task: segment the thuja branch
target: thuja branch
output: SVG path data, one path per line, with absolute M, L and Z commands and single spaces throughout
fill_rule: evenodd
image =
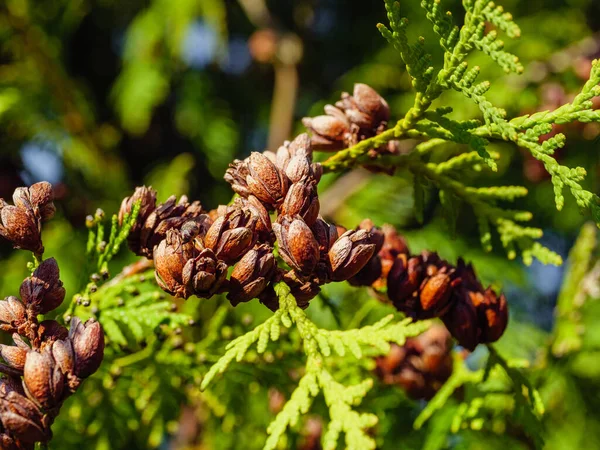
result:
M 345 355 L 347 348 L 357 359 L 362 356 L 361 346 L 370 346 L 378 354 L 389 352 L 389 341 L 402 345 L 408 336 L 415 336 L 429 327 L 429 321 L 411 323 L 410 319 L 391 324 L 393 316 L 389 316 L 374 325 L 343 331 L 332 331 L 321 329 L 315 325 L 298 305 L 287 284 L 280 282 L 273 287 L 279 299 L 279 309 L 268 319 L 246 334 L 237 338 L 228 345 L 225 354 L 209 369 L 200 386 L 202 390 L 206 389 L 217 374 L 223 373 L 234 360 L 241 361 L 251 346 L 256 344 L 258 353 L 263 353 L 266 349 L 269 341 L 275 341 L 279 338 L 281 325 L 290 328 L 294 323 L 303 343 L 303 348 L 307 357 L 306 372 L 289 400 L 268 429 L 269 437 L 266 442 L 265 449 L 274 449 L 288 426 L 294 425 L 300 416 L 309 410 L 313 398 L 322 391 L 330 412 L 331 420 L 324 439 L 326 449 L 335 449 L 341 432 L 346 435 L 346 447 L 350 449 L 375 449 L 375 441 L 364 431 L 377 423 L 376 416 L 366 413 L 362 414 L 353 410 L 351 406 L 359 404 L 373 383 L 369 378 L 355 386 L 345 386 L 337 382 L 325 367 L 326 357 L 331 356 L 331 347 L 341 356 Z

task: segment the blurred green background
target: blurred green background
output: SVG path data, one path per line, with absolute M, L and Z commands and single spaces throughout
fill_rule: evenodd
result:
M 123 197 L 142 182 L 157 188 L 160 199 L 186 193 L 210 209 L 230 200 L 232 193 L 222 177 L 229 162 L 254 150 L 273 149 L 302 130 L 300 118 L 321 113 L 323 106 L 336 100 L 342 91 L 351 91 L 354 82 L 368 83 L 388 99 L 394 119 L 400 117 L 412 103 L 409 80 L 398 55 L 379 34 L 374 25 L 385 20 L 384 4 L 378 0 L 271 0 L 1 0 L 0 11 L 0 197 L 9 198 L 14 188 L 45 179 L 56 185 L 58 216 L 44 228 L 47 255 L 57 257 L 68 293 L 75 293 L 86 239 L 85 217 L 99 207 L 112 215 Z M 453 262 L 459 256 L 472 261 L 483 280 L 503 288 L 508 295 L 512 316 L 504 348 L 533 360 L 552 329 L 554 308 L 564 269 L 507 260 L 501 249 L 489 255 L 481 251 L 472 212 L 461 210 L 457 237 L 449 236 L 435 201 L 428 203 L 424 227 L 418 224 L 412 212 L 412 182 L 402 172 L 392 177 L 359 171 L 325 177 L 319 188 L 324 216 L 351 228 L 364 217 L 398 226 L 407 236 L 411 250 L 432 249 Z M 521 58 L 526 68 L 525 75 L 506 76 L 483 58 L 471 61 L 482 65 L 482 77 L 493 81 L 489 99 L 512 116 L 559 106 L 577 92 L 587 77 L 591 60 L 600 57 L 600 2 L 593 0 L 502 1 L 523 29 L 523 38 L 506 46 Z M 492 147 L 502 154 L 499 173 L 474 174 L 468 182 L 474 185 L 523 184 L 531 194 L 514 206 L 534 212 L 534 225 L 545 229 L 544 244 L 566 257 L 585 219 L 571 200 L 559 214 L 555 209 L 551 182 L 540 164 L 516 147 L 498 144 Z M 567 166 L 581 165 L 588 170 L 587 189 L 599 192 L 600 125 L 582 124 L 565 128 L 569 144 L 556 155 Z M 14 293 L 26 273 L 26 254 L 14 252 L 6 242 L 0 242 L 0 298 Z M 441 51 L 417 0 L 401 2 L 412 23 L 411 34 L 425 36 L 429 51 L 440 61 Z M 458 118 L 477 117 L 477 108 L 457 94 L 447 93 L 440 101 L 454 105 Z M 590 400 L 600 404 L 600 389 L 578 402 L 575 410 L 585 416 Z M 459 21 L 462 16 L 460 1 L 444 1 Z M 600 448 L 600 432 L 594 431 L 584 448 Z M 549 448 L 577 448 L 575 437 L 571 443 L 552 444 Z M 457 150 L 449 147 L 435 156 L 443 159 Z M 598 388 L 600 378 L 594 374 L 586 383 Z M 467 448 L 494 448 L 476 440 Z M 127 255 L 113 261 L 116 268 L 132 258 Z M 248 448 L 233 442 L 221 448 Z M 589 421 L 600 420 L 597 410 Z

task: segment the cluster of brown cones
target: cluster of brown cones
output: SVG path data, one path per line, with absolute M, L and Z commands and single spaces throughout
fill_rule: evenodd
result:
M 162 204 L 156 205 L 156 193 L 149 187 L 139 187 L 132 196 L 123 200 L 119 216 L 121 220 L 140 202 L 140 212 L 128 238 L 129 247 L 138 255 L 154 259 L 157 280 L 162 289 L 176 297 L 187 298 L 193 295 L 205 298 L 225 291 L 233 306 L 257 298 L 272 310 L 279 308 L 273 286 L 275 282 L 282 280 L 288 284 L 299 305 L 305 308 L 324 283 L 348 280 L 353 285 L 387 289 L 387 294 L 398 310 L 415 319 L 441 317 L 461 345 L 472 351 L 478 343 L 494 342 L 503 334 L 508 318 L 506 300 L 489 289 L 484 290 L 470 265 L 465 265 L 460 259 L 456 267 L 428 252 L 411 256 L 403 238 L 390 226 L 378 228 L 368 219 L 353 231 L 327 223 L 319 214 L 320 206 L 317 188 L 322 172 L 321 165 L 312 161 L 312 150 L 338 150 L 378 134 L 385 129 L 389 115 L 388 103 L 375 91 L 365 84 L 356 84 L 353 95 L 343 93 L 341 102 L 326 107 L 327 115 L 303 120 L 312 135 L 302 134 L 291 142 L 286 142 L 275 152 L 254 152 L 245 160 L 235 160 L 225 174 L 225 179 L 239 196 L 232 204 L 206 212 L 199 203 L 172 197 Z M 278 267 L 276 253 L 288 268 Z M 233 269 L 227 279 L 229 267 Z
M 420 320 L 440 317 L 448 329 L 461 345 L 471 351 L 480 343 L 490 343 L 499 339 L 507 326 L 508 318 L 508 309 L 506 300 L 503 294 L 498 295 L 490 288 L 485 289 L 477 278 L 472 266 L 460 259 L 455 267 L 434 253 L 425 251 L 418 255 L 411 255 L 404 239 L 390 226 L 383 226 L 383 245 L 359 273 L 349 281 L 356 285 L 371 286 L 379 290 L 387 286 L 387 296 L 398 310 L 416 320 Z M 365 221 L 360 226 L 369 229 L 372 235 L 378 234 L 370 221 Z
M 311 141 L 314 149 L 321 151 L 336 151 L 350 147 L 361 141 L 375 136 L 386 130 L 390 115 L 390 110 L 386 101 L 372 88 L 366 84 L 358 83 L 354 85 L 353 96 L 345 92 L 341 94 L 341 100 L 334 105 L 329 104 L 324 107 L 325 115 L 313 117 L 305 117 L 302 121 L 311 134 Z M 373 157 L 382 150 L 390 153 L 397 153 L 397 141 L 390 141 L 387 146 L 381 149 L 372 149 L 370 153 Z
M 204 211 L 198 202 L 190 203 L 183 197 L 178 203 L 174 197 L 156 206 L 156 194 L 151 188 L 141 187 L 123 201 L 120 213 L 121 219 L 132 210 L 135 202 L 141 202 L 140 212 L 129 236 L 129 246 L 137 254 L 154 259 L 158 283 L 164 290 L 177 297 L 186 298 L 190 296 L 209 297 L 216 293 L 227 292 L 227 296 L 233 305 L 256 298 L 272 309 L 278 309 L 278 302 L 273 289 L 273 283 L 282 279 L 289 285 L 300 306 L 306 307 L 309 300 L 318 294 L 321 285 L 331 281 L 345 281 L 361 270 L 377 249 L 376 237 L 367 230 L 360 229 L 346 231 L 339 237 L 337 228 L 320 218 L 317 188 L 321 175 L 321 165 L 312 162 L 311 138 L 304 134 L 281 146 L 277 152 L 252 153 L 247 159 L 234 161 L 224 177 L 239 196 L 230 206 L 222 206 L 210 212 Z M 278 254 L 288 267 L 284 270 L 277 267 L 274 251 L 275 241 L 278 245 Z M 273 223 L 269 214 L 273 211 L 278 214 Z M 228 268 L 232 266 L 231 276 L 227 279 Z
M 435 325 L 419 336 L 407 339 L 403 347 L 393 344 L 389 353 L 385 356 L 376 359 L 376 373 L 384 384 L 397 385 L 403 388 L 410 398 L 430 400 L 452 374 L 453 364 L 451 335 L 442 325 Z
M 99 368 L 104 352 L 104 335 L 99 323 L 91 320 L 84 324 L 76 317 L 72 319 L 69 330 L 54 320 L 38 321 L 38 315 L 47 314 L 60 306 L 65 298 L 65 290 L 60 279 L 59 268 L 55 260 L 51 258 L 40 262 L 32 275 L 24 280 L 20 288 L 20 299 L 12 296 L 0 301 L 0 329 L 11 334 L 15 345 L 0 345 L 0 355 L 4 362 L 0 364 L 0 449 L 5 450 L 22 450 L 33 449 L 36 442 L 47 442 L 51 437 L 51 426 L 65 399 L 77 390 L 82 380 L 93 374 Z M 2 219 L 2 235 L 10 239 L 15 247 L 32 251 L 40 258 L 43 251 L 41 236 L 41 221 L 50 219 L 54 212 L 52 187 L 47 183 L 38 183 L 28 188 L 18 188 L 14 195 L 15 206 L 10 206 L 0 200 Z

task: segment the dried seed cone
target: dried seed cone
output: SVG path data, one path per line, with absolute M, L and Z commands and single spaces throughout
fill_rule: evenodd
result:
M 50 258 L 43 261 L 34 272 L 32 276 L 25 279 L 22 284 L 20 290 L 20 294 L 23 301 L 31 315 L 45 314 L 57 308 L 64 301 L 65 291 L 60 276 L 58 264 L 54 258 Z
M 0 355 L 7 365 L 12 368 L 22 372 L 24 368 L 27 352 L 30 349 L 17 333 L 13 334 L 13 339 L 16 345 L 12 346 L 0 344 Z
M 157 282 L 161 288 L 173 296 L 181 298 L 187 298 L 192 295 L 208 298 L 219 290 L 225 280 L 227 272 L 227 265 L 222 261 L 218 259 L 213 250 L 202 248 L 201 241 L 197 238 L 192 242 L 184 242 L 181 232 L 173 229 L 168 231 L 166 239 L 161 242 L 154 252 L 155 268 L 155 274 Z
M 312 118 L 306 117 L 302 119 L 303 125 L 311 132 L 312 138 L 312 146 L 316 149 L 323 151 L 336 151 L 345 148 L 352 139 L 350 128 L 350 123 L 343 112 L 331 105 L 326 105 L 325 110 L 328 115 L 323 115 Z
M 318 217 L 320 206 L 315 181 L 309 178 L 304 178 L 299 181 L 292 184 L 279 211 L 282 215 L 293 216 L 299 215 L 309 227 L 314 224 Z
M 174 229 L 168 231 L 166 238 L 156 248 L 154 252 L 155 272 L 156 280 L 161 289 L 178 298 L 187 298 L 192 294 L 183 280 L 183 271 L 186 263 L 196 255 L 196 250 L 193 243 L 184 244 L 180 232 Z
M 32 350 L 27 353 L 24 369 L 23 379 L 27 394 L 42 407 L 47 410 L 59 406 L 65 398 L 63 394 L 65 385 L 64 381 L 64 377 L 56 363 L 49 348 L 41 352 Z
M 489 288 L 482 294 L 483 300 L 475 306 L 478 309 L 479 321 L 482 332 L 482 343 L 489 343 L 497 341 L 503 335 L 508 323 L 508 308 L 506 299 L 504 295 L 497 296 L 492 289 Z
M 215 255 L 221 260 L 228 264 L 232 264 L 239 260 L 245 253 L 253 247 L 258 237 L 257 226 L 266 232 L 266 225 L 264 222 L 267 218 L 260 215 L 259 209 L 246 203 L 236 202 L 233 206 L 228 207 L 224 214 L 216 219 L 209 229 L 204 238 L 204 246 L 214 251 Z
M 372 240 L 371 234 L 365 230 L 349 230 L 342 234 L 339 238 L 333 245 L 328 253 L 332 274 L 333 281 L 344 281 L 354 276 L 364 267 L 374 254 L 376 245 Z
M 0 235 L 11 242 L 15 248 L 20 249 L 27 250 L 39 255 L 43 253 L 44 249 L 41 239 L 41 227 L 35 217 L 27 209 L 0 203 Z
M 121 205 L 118 216 L 119 225 L 122 227 L 125 217 L 131 213 L 136 203 L 140 202 L 140 209 L 136 220 L 131 229 L 127 238 L 129 248 L 135 251 L 141 248 L 141 234 L 142 228 L 150 215 L 156 208 L 156 191 L 151 187 L 141 186 L 136 188 L 132 196 L 124 198 Z
M 279 251 L 281 256 L 290 267 L 302 274 L 310 274 L 315 268 L 319 259 L 319 246 L 310 228 L 300 216 L 280 216 L 277 223 L 274 224 L 274 229 L 279 245 Z
M 54 196 L 51 184 L 46 182 L 39 182 L 28 188 L 17 188 L 13 194 L 14 207 L 0 198 L 0 235 L 11 242 L 15 248 L 31 251 L 37 255 L 41 255 L 44 250 L 41 238 L 41 223 L 53 217 L 55 210 L 53 202 Z
M 105 346 L 104 333 L 99 323 L 93 319 L 90 319 L 83 324 L 79 318 L 74 317 L 71 321 L 68 337 L 72 344 L 73 352 L 75 358 L 74 369 L 75 375 L 81 378 L 86 378 L 97 371 L 103 359 Z
M 226 171 L 224 178 L 231 186 L 235 193 L 244 198 L 248 198 L 251 194 L 251 193 L 246 180 L 249 175 L 247 160 L 236 160 L 231 163 Z
M 188 291 L 193 295 L 203 298 L 208 298 L 218 292 L 226 280 L 227 270 L 227 265 L 222 261 L 218 260 L 214 252 L 210 249 L 204 249 L 195 257 L 187 261 L 183 269 L 183 273 L 182 280 Z
M 32 211 L 34 216 L 39 217 L 42 221 L 46 221 L 52 218 L 55 212 L 55 207 L 53 203 L 54 198 L 54 194 L 52 186 L 50 183 L 43 181 L 34 184 L 28 188 L 17 188 L 13 195 L 13 199 L 15 206 Z
M 353 94 L 343 93 L 341 100 L 334 105 L 326 105 L 324 109 L 326 114 L 312 118 L 303 118 L 303 124 L 311 133 L 311 144 L 316 149 L 326 151 L 336 151 L 354 145 L 360 141 L 374 136 L 385 130 L 390 116 L 389 106 L 385 100 L 373 89 L 367 84 L 355 84 Z
M 258 297 L 264 291 L 274 272 L 275 268 L 275 260 L 270 246 L 263 244 L 251 250 L 235 265 L 230 277 L 228 298 L 234 307 L 241 302 L 246 302 Z
M 262 154 L 254 151 L 250 156 L 247 163 L 248 173 L 246 180 L 247 185 L 250 192 L 265 204 L 268 209 L 275 209 L 282 203 L 289 187 L 289 180 L 284 171 L 279 169 L 269 158 Z
M 418 320 L 442 316 L 450 306 L 450 298 L 452 291 L 453 276 L 454 268 L 446 262 L 440 259 L 435 253 L 424 252 L 420 255 L 408 258 L 406 254 L 400 254 L 396 259 L 388 275 L 387 283 L 388 287 L 388 295 L 397 309 Z
M 24 448 L 28 445 L 32 445 L 36 442 L 46 442 L 52 437 L 51 432 L 48 425 L 46 425 L 46 419 L 35 403 L 28 399 L 11 384 L 17 384 L 4 379 L 0 381 L 0 419 L 5 430 L 9 432 L 10 437 L 18 448 Z M 24 444 L 23 447 L 18 446 Z
M 385 126 L 390 116 L 390 111 L 387 103 L 374 89 L 367 85 L 362 83 L 355 84 L 352 97 L 346 93 L 342 94 L 342 99 L 335 104 L 339 109 L 343 110 L 348 119 L 363 130 L 376 130 L 382 126 Z
M 452 335 L 458 342 L 462 346 L 468 350 L 473 351 L 480 341 L 481 337 L 481 331 L 478 325 L 478 315 L 475 307 L 470 297 L 456 301 L 448 312 L 441 318 Z
M 381 276 L 374 287 L 380 288 L 385 286 L 388 275 L 397 257 L 402 254 L 410 254 L 405 238 L 400 236 L 394 226 L 386 224 L 382 226 L 382 230 L 384 237 L 384 241 L 381 249 L 378 254 L 381 260 L 382 271 Z
M 170 229 L 180 229 L 182 225 L 192 219 L 201 218 L 205 221 L 209 218 L 205 214 L 199 201 L 189 203 L 187 197 L 183 195 L 178 202 L 175 196 L 171 196 L 163 203 L 155 207 L 153 205 L 155 201 L 155 192 L 150 188 L 138 187 L 131 198 L 127 198 L 123 201 L 119 215 L 121 220 L 133 207 L 136 201 L 142 201 L 140 212 L 128 237 L 128 245 L 131 251 L 138 255 L 152 259 L 155 247 L 163 240 Z
M 295 298 L 299 307 L 303 309 L 307 308 L 311 300 L 318 295 L 321 289 L 318 281 L 311 279 L 305 280 L 298 276 L 296 272 L 292 270 L 283 275 L 283 279 L 290 287 L 292 294 Z

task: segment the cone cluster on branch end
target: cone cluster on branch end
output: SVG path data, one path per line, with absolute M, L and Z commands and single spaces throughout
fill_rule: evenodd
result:
M 392 226 L 377 227 L 368 219 L 351 231 L 326 222 L 321 216 L 317 187 L 322 175 L 322 165 L 313 162 L 312 150 L 339 150 L 383 132 L 389 119 L 389 106 L 375 90 L 364 84 L 356 84 L 352 95 L 344 93 L 336 106 L 326 106 L 327 115 L 303 119 L 312 135 L 302 134 L 274 151 L 254 152 L 245 160 L 233 160 L 224 177 L 239 196 L 230 206 L 221 206 L 210 212 L 204 211 L 199 202 L 189 203 L 185 196 L 178 203 L 174 196 L 161 205 L 156 205 L 156 194 L 151 188 L 141 187 L 123 201 L 119 216 L 121 220 L 141 201 L 140 213 L 129 235 L 129 246 L 135 253 L 155 260 L 156 278 L 162 289 L 177 297 L 187 298 L 192 295 L 203 297 L 225 292 L 233 306 L 257 298 L 273 311 L 280 305 L 272 285 L 279 280 L 287 283 L 300 306 L 305 307 L 320 291 L 322 284 L 347 280 L 354 286 L 371 286 L 380 290 L 387 287 L 387 294 L 398 310 L 417 320 L 440 316 L 460 344 L 471 350 L 478 344 L 496 341 L 505 329 L 508 315 L 504 296 L 498 296 L 490 289 L 484 290 L 471 268 L 460 260 L 456 267 L 441 259 L 436 253 L 424 252 L 419 255 L 411 255 L 404 240 Z M 274 250 L 279 258 L 289 267 L 285 270 L 278 266 Z M 234 269 L 227 280 L 228 269 L 232 265 Z
M 472 266 L 459 259 L 456 266 L 440 258 L 436 253 L 424 251 L 418 255 L 411 255 L 405 241 L 390 225 L 383 227 L 383 244 L 380 251 L 372 257 L 358 274 L 349 280 L 353 285 L 371 286 L 377 289 L 387 286 L 387 296 L 398 310 L 416 320 L 429 319 L 439 317 L 462 346 L 471 351 L 480 343 L 490 343 L 500 339 L 508 323 L 508 306 L 503 294 L 498 295 L 490 288 L 485 289 L 477 278 Z M 370 221 L 364 221 L 360 227 L 369 229 L 372 235 L 376 235 L 377 231 Z
M 76 391 L 83 380 L 96 372 L 102 362 L 104 351 L 104 335 L 99 323 L 93 320 L 83 323 L 76 317 L 71 320 L 70 330 L 54 320 L 38 321 L 38 315 L 50 313 L 62 304 L 65 294 L 57 262 L 51 258 L 40 262 L 32 274 L 23 281 L 20 287 L 19 297 L 10 296 L 0 301 L 0 330 L 12 334 L 14 345 L 0 344 L 0 374 L 0 449 L 5 450 L 33 450 L 36 442 L 47 442 L 52 436 L 50 428 L 65 399 Z M 55 209 L 52 202 L 54 195 L 50 183 L 42 182 L 27 188 L 18 188 L 13 195 L 14 206 L 8 205 L 0 198 L 0 235 L 10 240 L 16 248 L 26 249 L 35 253 L 37 259 L 41 259 L 43 248 L 41 237 L 41 223 L 53 216 Z
M 282 280 L 289 284 L 300 305 L 304 307 L 320 290 L 320 286 L 331 281 L 342 281 L 353 277 L 367 262 L 376 251 L 376 237 L 367 230 L 351 230 L 338 237 L 338 229 L 321 218 L 317 187 L 323 171 L 319 163 L 313 163 L 311 141 L 305 133 L 281 146 L 276 152 L 252 153 L 247 159 L 234 161 L 224 176 L 239 196 L 230 206 L 221 206 L 211 213 L 205 212 L 197 201 L 191 204 L 185 198 L 177 203 L 174 197 L 162 205 L 156 205 L 156 194 L 151 188 L 139 187 L 131 197 L 123 200 L 119 217 L 123 220 L 137 202 L 141 202 L 140 212 L 129 236 L 128 244 L 134 252 L 154 259 L 157 280 L 162 289 L 177 297 L 186 298 L 190 296 L 208 297 L 224 291 L 233 305 L 256 298 L 273 310 L 279 307 L 273 288 L 274 282 Z M 274 252 L 274 245 L 278 244 L 278 254 L 290 269 L 284 270 L 277 267 Z M 233 269 L 229 281 L 225 276 L 232 265 Z M 270 212 L 276 212 L 276 220 L 272 222 Z
M 337 151 L 355 145 L 359 142 L 377 135 L 385 131 L 390 117 L 390 111 L 387 102 L 372 88 L 366 84 L 358 83 L 354 85 L 353 95 L 343 92 L 340 100 L 334 105 L 327 105 L 323 108 L 326 114 L 314 117 L 305 117 L 302 121 L 311 134 L 311 141 L 314 149 L 324 151 Z M 383 150 L 395 154 L 397 147 L 397 141 L 391 141 L 381 149 L 369 151 L 372 157 Z

